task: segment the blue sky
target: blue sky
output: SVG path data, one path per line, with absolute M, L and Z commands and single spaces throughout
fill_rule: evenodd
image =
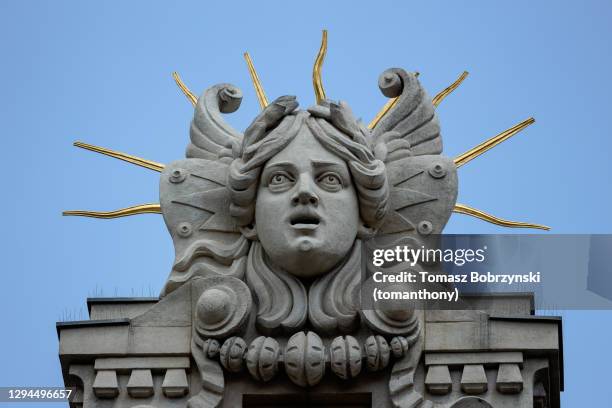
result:
M 243 130 L 259 109 L 241 53 L 250 51 L 269 98 L 296 94 L 303 107 L 314 103 L 310 75 L 323 27 L 329 29 L 329 49 L 323 72 L 327 96 L 348 101 L 356 114 L 368 122 L 385 102 L 376 85 L 378 75 L 391 65 L 421 72 L 420 81 L 435 95 L 466 69 L 471 76 L 438 107 L 447 155 L 454 156 L 532 115 L 537 123 L 501 146 L 461 168 L 459 201 L 507 218 L 549 224 L 555 233 L 611 233 L 610 203 L 612 198 L 611 75 L 612 3 L 605 1 L 481 1 L 459 2 L 320 1 L 296 2 L 264 1 L 225 2 L 11 1 L 0 2 L 0 117 L 5 175 L 0 209 L 5 230 L 0 239 L 4 270 L 0 303 L 4 333 L 0 340 L 0 385 L 61 385 L 55 322 L 61 318 L 85 318 L 87 296 L 135 296 L 156 294 L 166 279 L 173 257 L 171 242 L 160 216 L 149 215 L 109 221 L 60 217 L 62 209 L 108 210 L 157 200 L 159 174 L 71 147 L 73 140 L 81 140 L 165 163 L 181 158 L 187 143 L 192 108 L 174 84 L 170 73 L 177 70 L 194 93 L 218 82 L 231 82 L 244 90 L 243 107 L 227 119 L 236 127 Z M 606 373 L 612 361 L 609 345 L 612 312 L 564 312 L 566 391 L 563 396 L 563 407 L 609 406 L 612 396 Z M 496 233 L 508 231 L 458 214 L 450 220 L 447 233 Z

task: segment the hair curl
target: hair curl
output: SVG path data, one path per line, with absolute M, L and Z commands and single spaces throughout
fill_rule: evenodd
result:
M 369 130 L 354 118 L 348 105 L 343 102 L 337 104 L 326 101 L 305 111 L 297 111 L 297 102 L 293 96 L 284 96 L 279 98 L 265 108 L 245 132 L 242 145 L 235 154 L 235 158 L 230 165 L 227 186 L 230 191 L 230 212 L 239 227 L 246 229 L 252 228 L 254 220 L 256 195 L 260 174 L 266 162 L 285 148 L 296 136 L 303 126 L 307 126 L 315 138 L 328 150 L 346 161 L 357 191 L 361 219 L 366 227 L 374 231 L 381 225 L 387 210 L 389 191 L 384 162 L 375 158 L 371 147 Z

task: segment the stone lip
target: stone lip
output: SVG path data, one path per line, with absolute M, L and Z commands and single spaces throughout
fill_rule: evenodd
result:
M 77 328 L 96 327 L 113 326 L 130 325 L 130 319 L 123 318 L 121 319 L 92 320 L 69 321 L 63 322 L 56 322 L 56 331 L 59 340 L 60 337 L 60 331 L 64 329 Z
M 87 305 L 88 313 L 91 313 L 91 309 L 93 305 L 102 304 L 115 304 L 138 303 L 156 303 L 161 299 L 158 297 L 87 297 Z

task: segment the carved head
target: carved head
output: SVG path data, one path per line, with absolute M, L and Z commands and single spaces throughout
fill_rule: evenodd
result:
M 346 257 L 356 238 L 369 236 L 378 228 L 387 210 L 388 187 L 384 163 L 375 158 L 367 142 L 365 129 L 357 122 L 346 104 L 325 103 L 304 111 L 296 111 L 297 103 L 293 97 L 281 97 L 266 108 L 246 131 L 241 149 L 241 155 L 231 163 L 228 181 L 232 203 L 229 209 L 245 236 L 260 242 L 270 262 L 297 277 L 313 277 L 321 275 L 332 269 Z

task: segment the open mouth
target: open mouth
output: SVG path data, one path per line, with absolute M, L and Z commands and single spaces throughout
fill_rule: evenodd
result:
M 320 222 L 319 216 L 313 215 L 307 215 L 301 214 L 303 215 L 296 215 L 290 218 L 290 222 L 291 226 L 296 229 L 309 229 L 309 230 L 317 228 Z

